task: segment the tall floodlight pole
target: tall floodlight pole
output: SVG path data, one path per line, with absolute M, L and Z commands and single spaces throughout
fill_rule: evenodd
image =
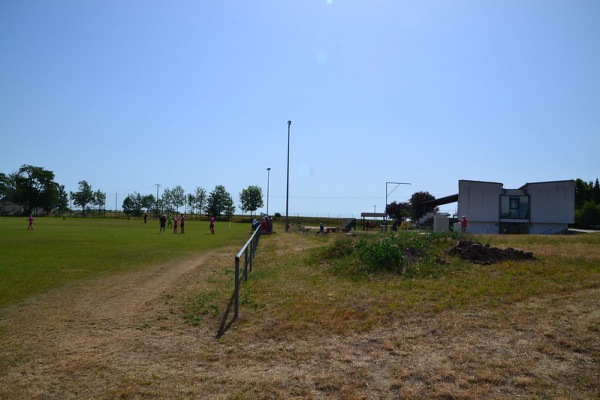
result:
M 289 230 L 289 164 L 290 142 L 290 129 L 292 121 L 289 120 L 287 123 L 288 125 L 288 135 L 287 156 L 287 175 L 286 196 L 286 210 L 285 231 L 288 232 Z
M 162 186 L 159 184 L 155 184 L 156 188 L 157 186 L 156 204 L 156 210 L 159 211 L 158 209 L 159 195 L 159 188 Z
M 269 214 L 269 189 L 270 173 L 271 167 L 267 168 L 268 175 L 267 192 L 266 213 L 268 216 Z
M 385 216 L 384 218 L 386 222 L 386 229 L 387 227 L 387 213 L 388 199 L 388 195 L 392 193 L 399 185 L 411 185 L 411 183 L 395 182 L 386 182 L 386 196 L 384 212 Z M 391 184 L 395 185 L 391 192 L 388 192 L 388 185 Z

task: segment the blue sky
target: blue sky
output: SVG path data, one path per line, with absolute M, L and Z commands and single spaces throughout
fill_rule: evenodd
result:
M 458 192 L 458 179 L 494 181 L 513 189 L 527 182 L 600 177 L 600 1 L 487 1 L 315 0 L 125 1 L 1 0 L 0 5 L 0 172 L 10 173 L 27 163 L 54 171 L 57 181 L 73 192 L 82 179 L 120 203 L 128 193 L 156 194 L 156 183 L 166 187 L 182 186 L 189 193 L 199 186 L 209 191 L 223 184 L 239 206 L 239 192 L 250 185 L 261 186 L 266 197 L 267 167 L 271 168 L 269 211 L 285 214 L 287 138 L 287 121 L 291 119 L 289 214 L 351 217 L 384 208 L 387 181 L 410 182 L 391 193 L 389 201 L 407 201 L 414 192 L 427 191 L 438 198 Z

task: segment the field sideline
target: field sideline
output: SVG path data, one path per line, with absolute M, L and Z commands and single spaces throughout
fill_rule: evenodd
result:
M 173 234 L 172 229 L 163 234 L 159 234 L 158 219 L 149 220 L 145 225 L 141 219 L 66 218 L 40 217 L 36 218 L 33 232 L 27 230 L 27 217 L 1 217 L 0 222 L 0 308 L 14 304 L 28 298 L 82 279 L 103 274 L 125 271 L 153 264 L 188 256 L 193 253 L 214 249 L 230 244 L 239 244 L 240 249 L 249 236 L 250 224 L 216 221 L 216 235 L 210 235 L 207 221 L 186 220 L 186 234 Z

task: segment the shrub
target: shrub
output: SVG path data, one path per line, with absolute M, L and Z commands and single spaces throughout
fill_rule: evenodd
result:
M 423 234 L 402 231 L 390 234 L 376 235 L 364 235 L 356 239 L 346 237 L 338 239 L 325 249 L 319 252 L 317 259 L 332 264 L 336 273 L 348 275 L 366 275 L 381 272 L 393 272 L 410 278 L 439 276 L 445 272 L 450 264 L 445 258 L 447 249 L 456 244 L 457 240 L 461 237 L 461 233 L 451 232 L 437 234 L 433 233 Z
M 377 269 L 382 269 L 401 273 L 404 261 L 404 255 L 399 242 L 396 236 L 382 236 L 375 240 L 371 240 L 364 238 L 357 243 L 356 249 L 359 260 L 364 263 Z

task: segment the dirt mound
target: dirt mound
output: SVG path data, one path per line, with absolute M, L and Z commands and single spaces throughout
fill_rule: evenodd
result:
M 448 254 L 454 256 L 458 256 L 473 263 L 487 265 L 498 262 L 507 261 L 512 261 L 535 260 L 533 253 L 529 252 L 525 252 L 511 248 L 503 249 L 492 247 L 488 244 L 484 245 L 476 241 L 464 240 L 460 240 L 457 245 L 448 250 Z

